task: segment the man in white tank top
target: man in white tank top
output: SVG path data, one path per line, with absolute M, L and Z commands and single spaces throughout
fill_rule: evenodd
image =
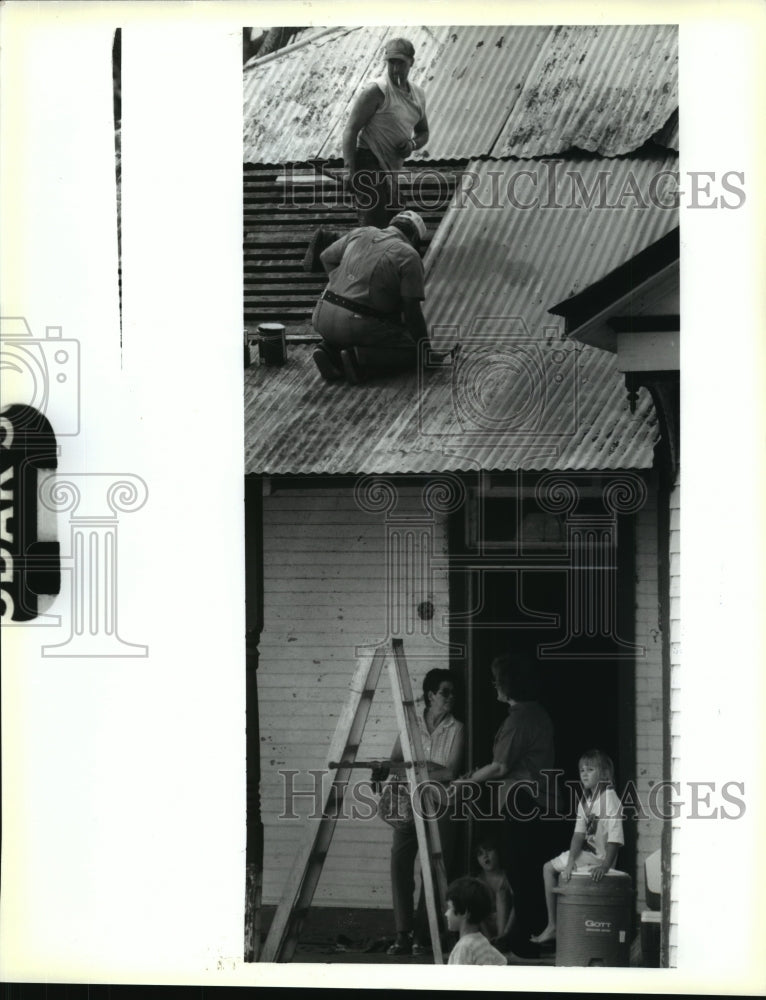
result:
M 386 73 L 365 88 L 356 98 L 343 134 L 343 157 L 348 173 L 346 182 L 354 197 L 360 225 L 384 228 L 404 206 L 399 199 L 395 179 L 405 160 L 417 149 L 424 147 L 430 137 L 423 89 L 408 80 L 414 62 L 415 48 L 406 38 L 393 38 L 385 47 Z

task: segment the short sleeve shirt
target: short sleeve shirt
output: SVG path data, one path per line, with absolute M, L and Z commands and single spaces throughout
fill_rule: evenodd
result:
M 613 788 L 607 788 L 599 794 L 589 807 L 582 799 L 578 804 L 575 826 L 575 832 L 585 835 L 585 849 L 592 853 L 599 859 L 605 858 L 608 842 L 624 845 L 624 839 L 620 800 Z
M 546 710 L 536 702 L 520 702 L 509 707 L 509 715 L 496 734 L 493 750 L 493 760 L 504 765 L 507 770 L 503 780 L 506 790 L 518 781 L 529 781 L 537 784 L 538 795 L 529 789 L 539 802 L 544 801 L 547 786 L 546 779 L 541 773 L 544 769 L 553 769 L 554 762 L 553 724 Z
M 383 313 L 400 313 L 402 308 L 402 298 L 421 300 L 425 299 L 423 263 L 419 255 L 400 230 L 395 227 L 380 229 L 373 227 L 362 227 L 353 230 L 330 246 L 322 255 L 323 264 L 336 265 L 330 273 L 328 289 L 352 301 L 367 305 Z
M 431 733 L 428 732 L 423 715 L 419 713 L 418 717 L 420 736 L 426 760 L 430 760 L 437 765 L 444 766 L 448 764 L 455 740 L 460 734 L 464 727 L 462 723 L 455 719 L 453 715 L 449 714 L 444 717 Z
M 461 936 L 449 956 L 448 964 L 473 965 L 508 965 L 505 956 L 491 945 L 485 936 L 479 932 L 475 932 Z

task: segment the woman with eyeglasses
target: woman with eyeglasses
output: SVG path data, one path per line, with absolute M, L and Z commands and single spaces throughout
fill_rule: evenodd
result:
M 464 725 L 452 715 L 455 693 L 454 679 L 450 670 L 434 668 L 427 673 L 423 682 L 424 711 L 418 717 L 420 736 L 430 780 L 446 788 L 461 770 L 465 746 Z M 421 890 L 416 919 L 414 903 L 414 868 L 418 850 L 416 830 L 414 823 L 394 829 L 391 856 L 391 878 L 396 937 L 387 954 L 394 955 L 425 954 L 431 952 L 425 908 L 424 894 Z M 455 841 L 455 823 L 445 814 L 438 822 L 443 858 L 448 881 L 450 880 Z M 404 760 L 398 736 L 391 754 L 391 761 Z M 387 768 L 373 769 L 372 781 L 382 781 L 387 777 Z M 406 775 L 406 768 L 393 765 L 389 773 L 402 777 Z

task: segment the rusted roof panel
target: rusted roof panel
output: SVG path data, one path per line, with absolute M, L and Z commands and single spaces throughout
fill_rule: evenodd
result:
M 431 325 L 448 328 L 432 336 L 435 344 L 471 337 L 479 318 L 482 322 L 482 337 L 504 337 L 509 329 L 520 326 L 536 339 L 563 336 L 563 320 L 548 313 L 548 307 L 586 288 L 678 225 L 678 210 L 672 207 L 677 186 L 678 157 L 660 153 L 620 159 L 574 158 L 533 161 L 470 161 L 462 176 L 461 190 L 433 239 L 426 260 L 427 319 Z
M 495 156 L 535 157 L 549 155 L 574 148 L 614 156 L 635 150 L 661 129 L 678 104 L 677 80 L 678 34 L 676 25 L 635 25 L 593 26 L 571 25 L 552 28 L 503 131 L 491 154 Z
M 312 362 L 312 346 L 289 344 L 287 364 L 280 368 L 252 367 L 245 372 L 245 469 L 247 474 L 424 474 L 484 470 L 608 470 L 651 467 L 658 429 L 649 393 L 640 389 L 636 412 L 631 415 L 624 383 L 613 356 L 592 348 L 565 343 L 539 347 L 528 343 L 500 348 L 484 348 L 459 355 L 454 365 L 419 377 L 416 373 L 354 386 L 323 381 Z
M 262 63 L 256 60 L 244 70 L 244 163 L 278 163 L 316 157 L 335 123 L 345 116 L 350 93 L 356 92 L 361 78 L 379 48 L 379 40 L 373 33 L 356 29 L 341 28 L 320 35 L 306 44 L 295 44 L 265 58 Z
M 601 26 L 494 26 L 370 27 L 329 29 L 261 60 L 249 62 L 244 75 L 244 162 L 278 163 L 320 156 L 331 158 L 341 156 L 341 135 L 351 105 L 362 86 L 383 73 L 382 55 L 386 39 L 401 34 L 411 39 L 417 51 L 411 78 L 425 88 L 432 139 L 418 157 L 444 159 L 486 155 L 527 157 L 551 154 L 574 147 L 613 156 L 636 148 L 662 128 L 677 104 L 677 29 L 671 25 Z

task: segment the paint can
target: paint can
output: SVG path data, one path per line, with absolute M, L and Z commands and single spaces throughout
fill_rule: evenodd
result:
M 625 967 L 629 966 L 633 901 L 632 881 L 627 874 L 616 872 L 605 876 L 596 883 L 588 873 L 573 874 L 569 882 L 561 882 L 555 892 L 557 896 L 556 927 L 556 966 L 590 966 Z
M 258 327 L 259 339 L 259 358 L 261 364 L 276 366 L 285 364 L 287 359 L 285 327 L 282 323 L 260 323 Z

